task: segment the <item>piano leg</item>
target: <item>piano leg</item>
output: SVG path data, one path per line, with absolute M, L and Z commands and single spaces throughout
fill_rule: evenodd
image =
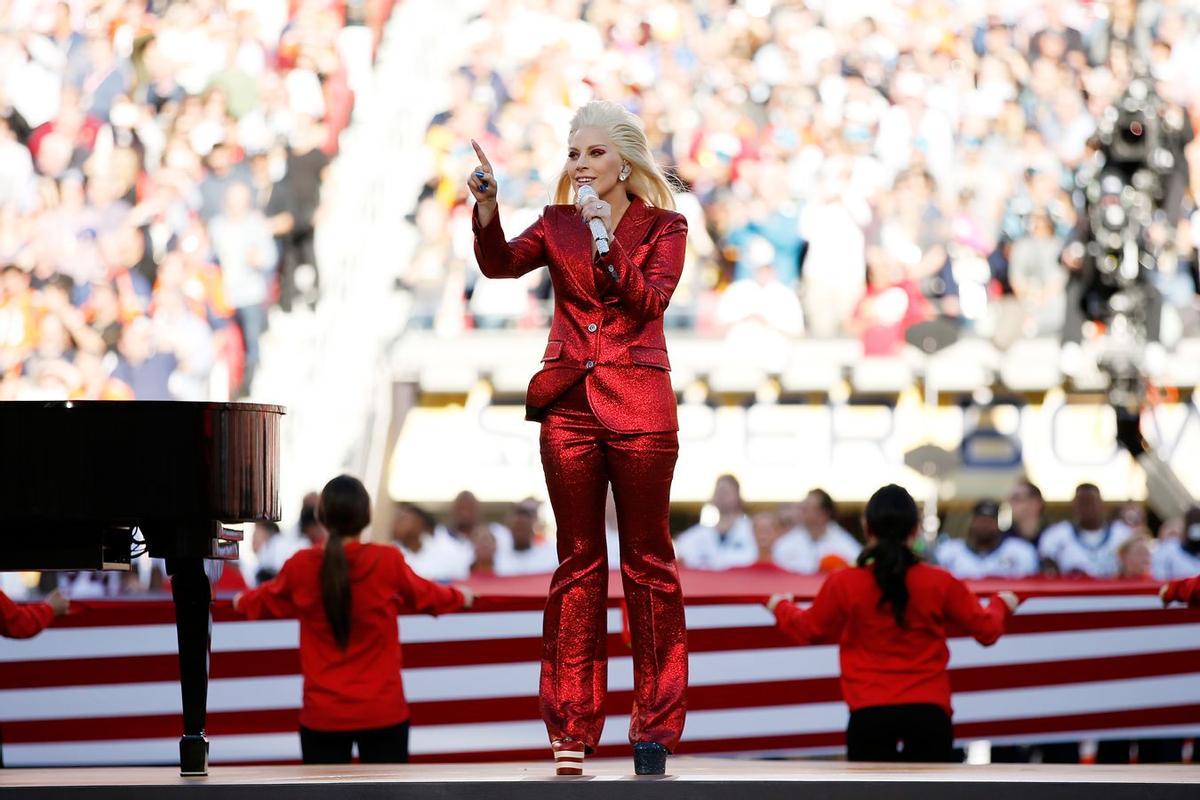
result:
M 184 732 L 180 742 L 180 771 L 183 776 L 207 776 L 208 756 L 208 742 L 205 732 L 209 657 L 211 633 L 211 586 L 201 558 L 182 557 L 167 559 L 167 570 L 171 578 L 172 592 L 175 603 L 183 713 Z

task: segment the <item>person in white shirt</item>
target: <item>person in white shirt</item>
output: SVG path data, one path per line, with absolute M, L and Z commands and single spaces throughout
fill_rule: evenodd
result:
M 513 506 L 508 517 L 509 527 L 512 537 L 512 546 L 505 551 L 497 550 L 495 558 L 495 575 L 506 576 L 554 573 L 559 564 L 556 544 L 551 540 L 536 541 L 538 504 L 532 500 L 526 500 Z
M 274 577 L 279 572 L 285 559 L 282 555 L 287 544 L 278 524 L 272 521 L 262 520 L 255 523 L 251 541 L 253 557 L 240 559 L 239 564 L 248 586 L 256 586 Z M 294 552 L 294 548 L 288 548 L 288 552 Z
M 740 484 L 734 476 L 726 474 L 717 479 L 710 506 L 702 511 L 700 522 L 681 533 L 675 541 L 677 558 L 684 567 L 705 570 L 721 570 L 753 564 L 757 558 L 757 547 L 750 519 L 745 512 L 740 492 Z
M 1084 575 L 1097 578 L 1111 578 L 1118 574 L 1118 548 L 1134 533 L 1126 524 L 1118 520 L 1105 522 L 1103 502 L 1099 488 L 1093 484 L 1085 483 L 1077 487 L 1073 501 L 1072 519 L 1055 524 L 1044 532 L 1039 543 L 1039 553 L 1045 559 L 1053 562 L 1060 575 Z
M 1155 579 L 1166 581 L 1189 578 L 1200 573 L 1200 507 L 1192 507 L 1184 518 L 1178 518 L 1164 522 L 1160 530 L 1158 544 L 1152 564 L 1152 574 Z
M 856 539 L 836 522 L 836 505 L 828 493 L 820 488 L 811 490 L 799 506 L 800 524 L 780 538 L 773 548 L 773 561 L 785 570 L 806 574 L 829 572 L 855 564 L 862 548 Z
M 731 351 L 746 354 L 756 359 L 760 365 L 773 370 L 780 370 L 785 366 L 794 339 L 803 333 L 803 311 L 797 292 L 779 280 L 771 261 L 767 260 L 755 269 L 753 277 L 734 281 L 721 295 L 716 310 L 718 322 L 724 327 L 724 343 Z
M 809 244 L 804 260 L 801 281 L 806 319 L 812 336 L 822 338 L 834 337 L 843 332 L 845 321 L 851 317 L 866 280 L 866 269 L 864 229 L 871 220 L 871 208 L 863 195 L 852 188 L 851 165 L 845 160 L 830 160 L 824 170 L 815 196 L 802 210 L 799 222 L 802 234 Z
M 961 579 L 974 579 L 991 577 L 1022 578 L 1036 574 L 1040 566 L 1036 549 L 1020 536 L 1004 536 L 998 524 L 999 504 L 991 500 L 982 500 L 974 506 L 966 539 L 947 539 L 938 546 L 935 553 L 937 564 Z
M 393 521 L 392 536 L 394 542 L 404 555 L 405 560 L 417 575 L 432 581 L 449 581 L 462 580 L 468 577 L 475 555 L 473 546 L 468 550 L 452 546 L 433 534 L 435 521 L 432 516 L 422 508 L 410 503 L 401 503 L 397 508 Z
M 512 546 L 512 535 L 508 528 L 497 522 L 487 522 L 482 519 L 482 505 L 471 491 L 462 491 L 453 500 L 447 515 L 446 522 L 435 527 L 433 534 L 440 547 L 449 552 L 456 553 L 458 559 L 466 561 L 468 572 L 476 559 L 476 547 L 482 531 L 486 529 L 492 537 L 496 554 L 510 550 Z

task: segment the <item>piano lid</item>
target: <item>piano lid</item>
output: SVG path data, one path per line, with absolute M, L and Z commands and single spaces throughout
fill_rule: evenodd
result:
M 154 522 L 214 520 L 236 522 L 281 518 L 278 498 L 279 426 L 285 408 L 266 404 L 130 401 L 0 401 L 0 537 L 37 533 L 13 527 L 30 523 L 102 522 L 111 525 L 132 525 Z

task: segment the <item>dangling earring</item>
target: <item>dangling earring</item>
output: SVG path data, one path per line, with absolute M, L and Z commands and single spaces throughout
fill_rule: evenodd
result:
M 619 181 L 625 181 L 629 177 L 631 169 L 628 165 L 625 165 L 622 171 L 619 176 Z

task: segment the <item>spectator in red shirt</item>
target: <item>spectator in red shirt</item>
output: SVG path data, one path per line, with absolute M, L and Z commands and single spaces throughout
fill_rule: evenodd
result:
M 905 336 L 909 328 L 932 317 L 932 308 L 921 292 L 919 285 L 890 254 L 877 253 L 872 256 L 869 267 L 869 285 L 854 311 L 853 318 L 846 323 L 847 330 L 860 336 L 865 356 L 891 356 L 899 353 L 905 342 Z
M 359 536 L 370 522 L 370 497 L 360 481 L 344 474 L 328 482 L 321 495 L 317 516 L 330 535 L 324 546 L 300 550 L 283 565 L 279 575 L 256 589 L 235 596 L 233 607 L 251 619 L 296 617 L 300 622 L 300 655 L 304 686 L 299 722 L 303 763 L 350 763 L 353 744 L 357 743 L 360 760 L 365 763 L 403 763 L 408 761 L 409 714 L 401 678 L 402 655 L 399 640 L 397 614 L 417 612 L 435 614 L 469 608 L 474 598 L 469 590 L 436 585 L 415 575 L 396 547 L 359 542 Z
M 1175 602 L 1184 603 L 1190 607 L 1200 607 L 1200 575 L 1191 578 L 1174 580 L 1164 585 L 1159 592 L 1165 606 Z
M 48 626 L 54 617 L 65 615 L 69 607 L 69 600 L 57 590 L 50 593 L 42 603 L 27 605 L 19 605 L 0 591 L 0 636 L 9 638 L 20 639 L 30 638 L 37 635 Z
M 847 733 L 848 759 L 852 761 L 948 762 L 954 759 L 950 684 L 946 667 L 949 656 L 946 639 L 955 629 L 964 630 L 986 646 L 996 642 L 1019 601 L 1011 592 L 1001 592 L 984 608 L 961 581 L 942 569 L 920 563 L 910 544 L 917 533 L 918 511 L 912 496 L 900 486 L 888 485 L 874 493 L 863 515 L 868 544 L 859 558 L 857 568 L 834 572 L 825 582 L 809 610 L 798 609 L 790 595 L 773 595 L 767 603 L 783 633 L 800 643 L 837 642 L 840 649 L 841 689 L 851 713 Z

